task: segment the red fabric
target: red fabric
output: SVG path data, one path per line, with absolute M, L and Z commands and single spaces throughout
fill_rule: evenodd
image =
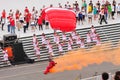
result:
M 6 12 L 3 11 L 2 14 L 2 18 L 6 18 Z
M 29 12 L 25 17 L 25 21 L 28 22 L 30 22 L 31 16 L 31 14 Z
M 16 13 L 15 15 L 16 19 L 19 19 L 20 16 L 19 13 Z
M 41 25 L 42 23 L 42 18 L 40 16 L 38 20 L 38 25 Z
M 54 67 L 56 63 L 54 61 L 50 61 L 52 62 L 49 62 L 49 64 L 44 72 L 44 74 L 45 74 L 49 73 L 50 69 Z
M 46 15 L 48 19 L 48 20 L 50 23 L 51 27 L 55 30 L 60 30 L 64 32 L 74 31 L 76 27 L 76 16 L 75 12 L 74 12 L 70 10 L 58 8 L 46 8 L 48 9 L 44 9 L 42 12 L 42 19 L 45 19 Z

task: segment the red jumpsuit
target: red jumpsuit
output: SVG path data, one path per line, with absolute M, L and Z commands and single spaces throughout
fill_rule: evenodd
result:
M 50 61 L 49 64 L 44 72 L 44 74 L 45 74 L 49 73 L 50 69 L 54 67 L 56 63 L 54 61 Z

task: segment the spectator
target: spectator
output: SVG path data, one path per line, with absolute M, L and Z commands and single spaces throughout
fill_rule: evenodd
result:
M 93 9 L 94 20 L 96 20 L 97 16 L 97 9 L 95 5 Z
M 99 0 L 98 1 L 96 4 L 98 8 L 99 9 L 100 9 L 100 5 L 101 5 L 99 1 Z
M 104 7 L 104 10 L 105 18 L 107 21 L 108 13 L 108 9 L 106 4 Z
M 27 25 L 26 21 L 24 21 L 23 23 L 22 21 L 23 26 L 23 30 L 25 34 L 26 33 Z
M 35 20 L 36 19 L 32 18 L 31 23 L 31 29 L 34 33 L 35 31 Z
M 20 21 L 19 23 L 20 14 L 19 10 L 16 10 L 15 16 L 16 20 L 16 26 L 18 29 L 19 32 L 20 30 Z
M 120 16 L 120 2 L 117 7 L 117 15 Z
M 87 12 L 87 4 L 85 0 L 84 0 L 82 6 L 83 8 L 84 6 L 85 14 L 86 16 Z
M 92 0 L 90 0 L 89 6 L 91 6 L 91 13 L 93 10 L 93 5 Z
M 7 17 L 6 23 L 7 23 L 8 32 L 10 32 L 10 17 L 11 16 Z
M 79 5 L 77 1 L 76 0 L 74 4 L 76 11 L 79 11 Z
M 39 30 L 43 30 L 42 21 L 42 19 L 39 15 L 38 22 Z
M 6 13 L 5 8 L 2 12 L 2 18 L 1 16 L 2 22 L 2 32 L 4 29 L 3 28 L 5 24 L 6 20 L 5 22 L 6 18 Z
M 118 71 L 115 73 L 114 80 L 120 80 L 120 71 Z
M 12 33 L 16 34 L 15 33 L 15 21 L 13 17 L 13 15 L 10 20 L 11 32 Z
M 84 7 L 81 8 L 81 12 L 83 16 L 82 18 L 84 22 L 85 21 L 85 17 L 86 13 Z
M 88 23 L 91 23 L 92 25 L 92 19 L 93 15 L 92 12 L 89 12 L 88 15 Z
M 113 20 L 116 18 L 114 18 L 115 10 L 115 5 L 113 3 L 111 7 L 112 11 L 111 15 Z
M 108 9 L 108 16 L 110 19 L 112 12 L 111 3 L 110 5 L 109 3 L 107 7 Z
M 105 73 L 102 73 L 102 80 L 108 80 L 109 78 L 109 74 L 107 72 L 103 72 Z
M 88 8 L 88 13 L 91 13 L 92 11 L 92 7 L 89 3 Z
M 26 27 L 27 31 L 28 30 L 29 24 L 31 17 L 31 15 L 28 11 L 25 15 Z
M 80 25 L 80 21 L 83 25 L 83 16 L 82 12 L 79 12 L 78 15 L 78 25 Z
M 107 22 L 105 18 L 105 13 L 104 8 L 102 8 L 100 14 L 101 12 L 100 16 L 101 14 L 100 23 L 101 25 L 103 21 L 104 19 L 104 21 L 107 25 Z

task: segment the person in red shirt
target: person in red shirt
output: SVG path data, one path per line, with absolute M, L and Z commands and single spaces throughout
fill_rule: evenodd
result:
M 15 21 L 13 17 L 11 17 L 10 20 L 11 32 L 11 33 L 15 33 Z
M 49 65 L 47 66 L 45 72 L 44 70 L 44 74 L 45 74 L 49 73 L 50 69 L 51 69 L 58 63 L 55 62 L 51 59 L 49 59 Z
M 2 12 L 2 17 L 1 15 L 2 21 L 2 29 L 1 27 L 2 31 L 5 29 L 3 29 L 5 22 L 6 17 L 6 13 L 5 8 Z
M 39 29 L 43 30 L 42 22 L 42 18 L 39 16 L 38 20 L 39 30 L 41 30 Z
M 28 29 L 30 20 L 31 20 L 31 14 L 28 12 L 25 16 L 26 25 L 26 29 Z

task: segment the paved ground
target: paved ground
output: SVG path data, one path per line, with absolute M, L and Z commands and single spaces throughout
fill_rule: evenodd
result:
M 99 73 L 97 74 L 100 74 L 105 71 L 108 72 L 114 73 L 115 71 L 120 70 L 120 65 L 118 66 L 116 66 L 110 63 L 105 62 L 101 64 L 97 65 L 98 64 L 93 64 L 83 68 L 82 70 L 66 71 L 57 73 L 53 73 L 46 75 L 43 74 L 43 70 L 44 70 L 48 63 L 46 62 L 39 62 L 37 63 L 31 64 L 15 65 L 17 66 L 2 68 L 0 71 L 0 80 L 75 80 L 77 76 L 78 77 L 80 74 L 81 76 L 81 78 L 86 78 L 94 75 L 96 71 L 97 72 Z

